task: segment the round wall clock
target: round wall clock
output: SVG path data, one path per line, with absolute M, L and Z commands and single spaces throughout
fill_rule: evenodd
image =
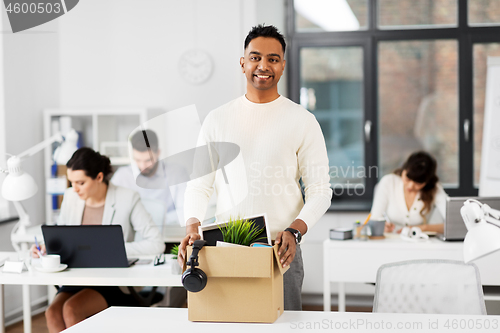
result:
M 208 53 L 202 50 L 197 49 L 193 49 L 186 52 L 181 56 L 179 63 L 179 68 L 181 76 L 188 82 L 192 84 L 200 84 L 206 81 L 210 76 L 212 72 L 213 68 L 213 64 L 211 59 Z

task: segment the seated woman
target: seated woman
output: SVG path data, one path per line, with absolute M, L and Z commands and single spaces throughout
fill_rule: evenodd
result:
M 113 224 L 122 226 L 127 256 L 146 255 L 156 255 L 163 252 L 164 246 L 160 233 L 149 214 L 142 205 L 139 195 L 135 191 L 114 185 L 108 182 L 111 171 L 110 159 L 89 148 L 82 148 L 77 150 L 67 164 L 67 177 L 73 186 L 65 191 L 58 223 L 60 225 Z M 115 286 L 90 287 L 62 286 L 45 313 L 49 332 L 59 332 L 109 307 L 119 305 L 132 306 L 138 304 L 132 295 L 122 292 L 126 290 Z M 142 235 L 142 240 L 134 243 L 134 238 L 136 231 Z M 36 250 L 32 249 L 33 256 L 37 257 Z M 42 253 L 46 251 L 43 246 Z
M 436 174 L 437 164 L 434 158 L 426 152 L 420 151 L 411 154 L 401 168 L 395 170 L 392 174 L 386 175 L 380 180 L 376 188 L 371 213 L 372 218 L 379 219 L 386 218 L 386 232 L 392 232 L 395 228 L 394 223 L 404 226 L 417 226 L 423 231 L 443 232 L 444 224 L 428 224 L 430 216 L 436 206 L 444 222 L 447 196 L 442 187 L 438 182 L 438 178 Z

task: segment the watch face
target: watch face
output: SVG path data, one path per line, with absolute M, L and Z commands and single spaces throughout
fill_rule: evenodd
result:
M 297 231 L 296 237 L 297 243 L 300 243 L 302 238 L 302 236 L 300 232 L 301 231 Z
M 181 56 L 179 63 L 179 68 L 181 76 L 188 82 L 194 84 L 200 84 L 206 81 L 210 76 L 212 72 L 213 66 L 212 61 L 208 53 L 204 51 L 195 49 L 188 51 Z

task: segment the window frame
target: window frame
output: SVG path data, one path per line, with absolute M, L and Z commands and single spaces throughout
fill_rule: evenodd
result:
M 471 26 L 467 25 L 468 13 L 468 0 L 457 0 L 457 10 L 458 14 L 457 27 L 396 29 L 378 28 L 378 0 L 368 0 L 368 29 L 355 31 L 321 32 L 295 32 L 295 13 L 293 0 L 286 0 L 286 20 L 288 51 L 287 69 L 289 98 L 295 102 L 300 103 L 300 49 L 304 47 L 330 47 L 363 46 L 364 94 L 364 121 L 371 121 L 371 142 L 365 142 L 365 169 L 375 166 L 379 167 L 379 150 L 378 143 L 379 139 L 378 120 L 378 46 L 380 42 L 391 41 L 456 40 L 458 47 L 458 141 L 459 145 L 458 162 L 459 166 L 458 187 L 444 189 L 451 196 L 478 196 L 478 189 L 474 185 L 474 169 L 473 154 L 474 130 L 473 97 L 473 50 L 474 44 L 500 42 L 500 26 Z M 361 196 L 350 196 L 345 195 L 332 198 L 332 204 L 330 210 L 353 211 L 370 209 L 375 185 L 383 175 L 365 179 L 365 193 Z M 469 120 L 469 141 L 465 140 L 464 122 Z

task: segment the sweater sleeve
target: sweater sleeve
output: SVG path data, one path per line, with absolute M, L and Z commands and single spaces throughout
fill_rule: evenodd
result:
M 302 178 L 305 190 L 305 203 L 298 215 L 297 218 L 303 220 L 307 225 L 309 229 L 316 223 L 331 205 L 332 190 L 330 186 L 329 168 L 329 164 L 324 137 L 318 122 L 315 117 L 311 113 L 307 126 L 304 126 L 304 134 L 303 141 L 297 153 L 297 157 L 300 175 Z
M 215 158 L 211 153 L 209 146 L 210 141 L 207 137 L 206 129 L 207 125 L 210 121 L 210 114 L 202 126 L 193 160 L 193 172 L 190 176 L 190 180 L 187 184 L 184 197 L 184 219 L 182 225 L 186 225 L 186 221 L 193 217 L 198 219 L 202 223 L 205 217 L 210 198 L 214 190 L 215 172 L 216 166 L 219 162 L 212 160 Z

